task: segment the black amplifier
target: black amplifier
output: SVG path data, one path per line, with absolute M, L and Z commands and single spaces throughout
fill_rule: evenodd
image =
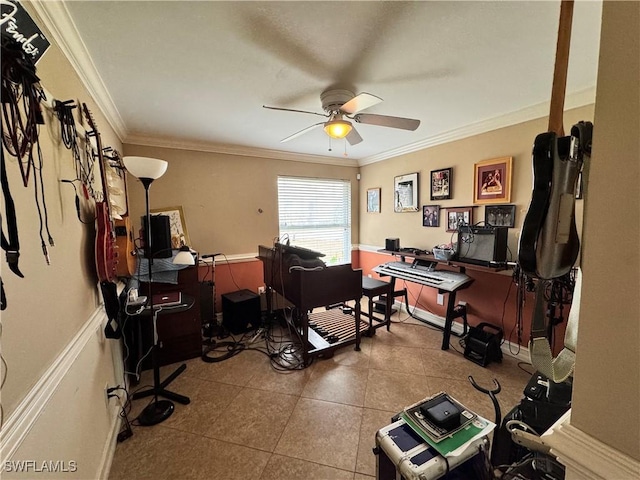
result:
M 501 263 L 506 262 L 507 240 L 508 227 L 461 227 L 458 232 L 457 259 L 462 262 L 488 266 L 492 263 Z
M 502 362 L 502 352 L 500 346 L 503 339 L 503 329 L 485 322 L 483 322 L 475 327 L 471 327 L 469 333 L 464 339 L 465 348 L 464 351 L 464 357 L 483 367 L 487 366 L 491 361 Z

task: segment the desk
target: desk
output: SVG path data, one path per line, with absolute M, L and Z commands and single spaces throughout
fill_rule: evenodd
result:
M 422 254 L 417 254 L 409 252 L 398 251 L 394 251 L 383 249 L 379 249 L 377 252 L 400 257 L 404 261 L 405 257 L 408 257 L 427 261 L 458 268 L 460 272 L 464 273 L 466 269 L 493 273 L 503 271 L 507 269 L 507 265 L 498 265 L 489 267 L 470 263 L 458 262 L 454 260 L 447 261 L 436 259 L 432 254 L 420 253 Z

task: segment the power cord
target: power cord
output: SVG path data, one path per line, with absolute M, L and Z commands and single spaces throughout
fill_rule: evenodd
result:
M 131 401 L 126 387 L 118 386 L 107 389 L 107 398 L 116 398 L 119 400 L 121 408 L 119 415 L 124 421 L 124 428 L 117 434 L 117 442 L 120 443 L 130 438 L 133 434 L 131 422 L 129 421 L 128 414 L 128 407 L 130 410 Z M 126 398 L 124 404 L 118 393 L 116 393 L 120 390 L 124 391 Z

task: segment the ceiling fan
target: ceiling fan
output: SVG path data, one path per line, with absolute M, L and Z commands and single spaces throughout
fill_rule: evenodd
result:
M 322 125 L 327 135 L 333 138 L 346 138 L 350 145 L 356 145 L 363 140 L 351 122 L 344 117 L 357 123 L 388 127 L 413 131 L 417 129 L 420 124 L 420 120 L 375 114 L 358 113 L 383 101 L 381 98 L 364 92 L 357 95 L 347 89 L 331 89 L 323 92 L 320 97 L 324 114 L 308 111 L 262 105 L 264 108 L 276 110 L 304 113 L 327 117 L 329 120 L 311 125 L 285 138 L 280 142 L 286 142 L 298 137 Z

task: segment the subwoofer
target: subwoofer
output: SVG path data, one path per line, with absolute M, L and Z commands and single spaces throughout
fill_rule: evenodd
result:
M 457 257 L 458 261 L 486 266 L 488 266 L 493 263 L 501 263 L 506 262 L 507 240 L 508 227 L 482 227 L 464 226 L 459 229 L 458 234 Z
M 154 258 L 168 258 L 172 256 L 172 250 L 170 224 L 170 219 L 168 215 L 151 215 L 151 241 L 150 250 L 145 249 L 145 257 L 150 256 Z M 147 237 L 147 220 L 146 216 L 141 216 L 141 222 L 145 233 L 142 237 L 146 243 Z

